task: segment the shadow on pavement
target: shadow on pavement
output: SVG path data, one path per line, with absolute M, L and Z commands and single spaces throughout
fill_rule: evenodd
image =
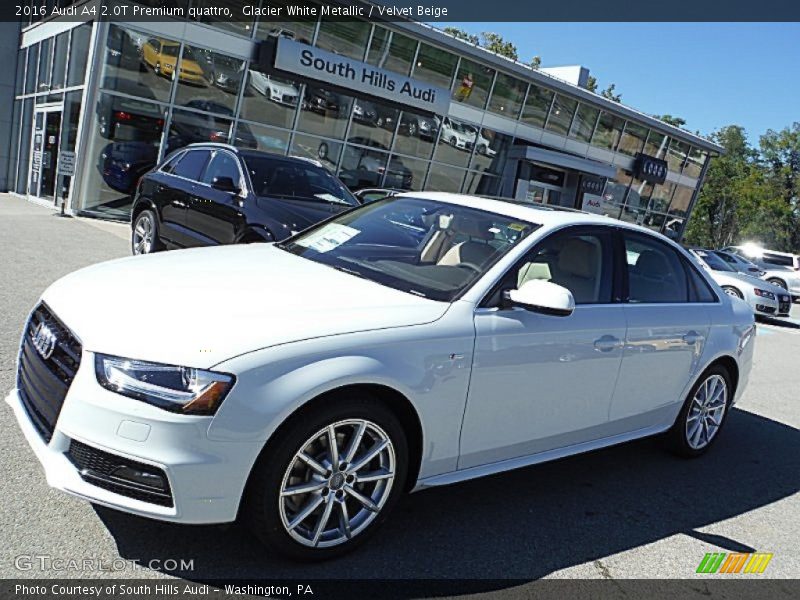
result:
M 183 526 L 160 523 L 97 507 L 96 512 L 115 539 L 121 557 L 141 561 L 172 558 L 194 559 L 194 572 L 170 573 L 195 581 L 235 578 L 256 579 L 427 578 L 490 579 L 483 588 L 504 589 L 577 564 L 589 562 L 682 533 L 732 551 L 751 551 L 748 540 L 738 541 L 693 531 L 698 528 L 743 514 L 796 493 L 800 488 L 800 433 L 795 428 L 734 408 L 717 444 L 705 457 L 685 461 L 664 451 L 658 439 L 642 440 L 596 452 L 478 480 L 417 493 L 407 497 L 377 536 L 356 552 L 338 560 L 318 564 L 296 564 L 271 556 L 251 535 L 239 527 Z
M 762 316 L 760 315 L 758 320 L 762 323 L 784 328 L 793 329 L 800 329 L 800 323 L 797 319 L 787 318 L 782 318 Z

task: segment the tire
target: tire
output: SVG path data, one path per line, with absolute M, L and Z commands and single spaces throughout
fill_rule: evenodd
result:
M 736 288 L 732 286 L 722 286 L 723 291 L 730 296 L 738 298 L 743 300 L 744 297 L 741 291 Z
M 157 220 L 155 214 L 152 210 L 147 209 L 138 214 L 132 228 L 131 239 L 131 250 L 133 255 L 144 255 L 163 250 L 164 246 L 159 236 L 159 232 Z
M 704 372 L 690 391 L 674 424 L 667 434 L 667 440 L 672 452 L 682 457 L 693 458 L 703 455 L 716 441 L 726 421 L 732 399 L 733 389 L 729 372 L 724 366 L 718 364 L 712 366 Z M 697 423 L 700 418 L 700 432 L 696 433 L 693 423 Z M 720 392 L 719 385 L 724 383 L 724 389 Z M 705 426 L 705 436 L 711 436 L 704 439 L 703 427 Z M 703 401 L 708 401 L 708 405 L 702 406 Z M 710 391 L 710 401 L 707 400 Z M 721 392 L 721 397 L 717 397 Z
M 477 147 L 477 150 L 478 154 L 485 156 L 487 153 L 487 146 L 482 144 Z
M 457 140 L 455 136 L 452 136 L 450 139 L 450 145 L 455 148 L 456 146 L 457 148 Z
M 256 464 L 249 482 L 243 515 L 255 534 L 264 544 L 285 556 L 300 560 L 326 560 L 350 552 L 368 540 L 385 521 L 405 488 L 409 455 L 406 438 L 398 419 L 381 401 L 367 393 L 354 396 L 339 394 L 310 412 L 289 421 L 266 446 Z M 352 478 L 351 471 L 330 469 L 330 427 L 334 427 L 340 462 L 355 468 L 356 477 L 369 473 L 383 478 L 365 483 Z M 365 429 L 355 452 L 349 452 L 349 446 L 363 423 Z M 355 465 L 383 442 L 386 446 L 363 466 Z M 286 495 L 285 490 L 310 485 L 315 489 Z M 302 452 L 311 457 L 315 466 L 298 457 Z M 350 520 L 345 528 L 345 513 Z M 372 510 L 366 508 L 368 502 Z
M 318 157 L 320 160 L 324 160 L 327 158 L 329 151 L 328 145 L 324 142 L 321 142 L 317 152 Z
M 782 280 L 778 278 L 771 278 L 766 281 L 769 283 L 779 287 L 785 290 L 788 290 L 788 287 L 786 283 Z
M 417 133 L 417 127 L 416 123 L 412 122 L 409 122 L 407 129 L 409 137 L 414 137 Z

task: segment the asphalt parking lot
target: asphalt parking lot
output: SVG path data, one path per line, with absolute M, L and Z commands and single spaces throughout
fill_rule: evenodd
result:
M 794 305 L 792 321 L 759 325 L 754 369 L 747 392 L 730 417 L 726 431 L 710 455 L 688 462 L 665 453 L 657 440 L 638 441 L 598 452 L 407 497 L 373 542 L 343 559 L 318 565 L 297 565 L 268 555 L 247 532 L 238 527 L 179 526 L 155 522 L 98 507 L 49 489 L 39 466 L 5 404 L 0 407 L 0 466 L 3 500 L 0 504 L 0 577 L 183 577 L 193 580 L 216 578 L 433 578 L 534 580 L 540 578 L 709 578 L 694 572 L 706 552 L 771 552 L 774 556 L 762 578 L 795 578 L 800 576 L 800 393 L 800 305 Z M 14 384 L 14 365 L 22 323 L 41 292 L 58 277 L 85 265 L 129 254 L 125 225 L 60 218 L 48 210 L 15 198 L 0 195 L 0 387 L 4 395 Z M 30 570 L 20 570 L 20 556 L 44 556 L 69 560 L 91 559 L 115 567 L 96 572 L 60 571 L 34 564 Z M 193 559 L 193 570 L 172 571 L 152 565 L 167 564 L 167 559 Z M 151 564 L 151 568 L 115 570 L 120 558 Z

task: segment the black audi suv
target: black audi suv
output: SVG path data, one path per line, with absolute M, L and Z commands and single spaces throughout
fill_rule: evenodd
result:
M 319 163 L 307 159 L 288 157 L 222 144 L 201 143 L 188 146 L 170 154 L 162 164 L 142 177 L 137 186 L 132 211 L 132 254 L 145 254 L 164 249 L 224 244 L 278 241 L 344 210 L 360 204 L 341 182 Z

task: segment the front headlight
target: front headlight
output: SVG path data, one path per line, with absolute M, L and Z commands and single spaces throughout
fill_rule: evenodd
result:
M 775 300 L 775 296 L 772 292 L 764 290 L 758 288 L 754 288 L 754 291 L 757 296 L 766 298 Z
M 234 376 L 188 367 L 172 366 L 112 356 L 97 354 L 95 360 L 96 377 L 101 386 L 116 393 L 139 400 L 171 412 L 193 415 L 214 415 L 235 381 Z

